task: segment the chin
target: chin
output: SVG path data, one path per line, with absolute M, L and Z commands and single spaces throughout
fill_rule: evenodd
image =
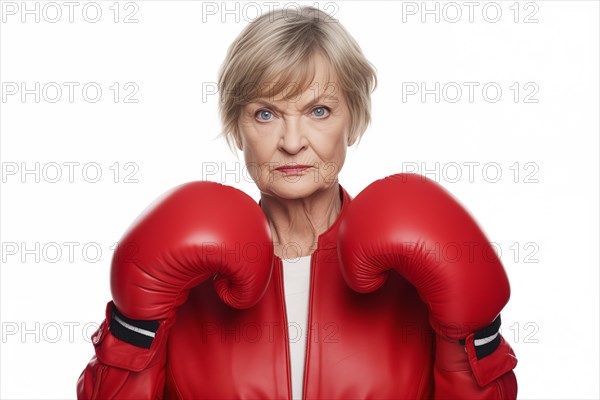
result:
M 320 186 L 310 179 L 295 177 L 289 177 L 287 178 L 279 179 L 278 181 L 272 184 L 269 191 L 278 197 L 289 200 L 304 198 L 308 197 L 320 189 Z

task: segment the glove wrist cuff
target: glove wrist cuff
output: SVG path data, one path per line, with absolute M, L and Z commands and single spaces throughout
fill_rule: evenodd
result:
M 123 341 L 138 347 L 149 349 L 155 337 L 159 327 L 159 321 L 153 320 L 136 320 L 128 318 L 121 313 L 113 303 L 112 306 L 110 324 L 110 330 L 113 336 Z
M 95 352 L 99 361 L 104 364 L 132 371 L 138 372 L 158 362 L 161 362 L 166 355 L 166 343 L 169 330 L 176 320 L 175 315 L 165 320 L 161 320 L 155 333 L 155 337 L 147 348 L 133 344 L 118 337 L 113 331 L 114 326 L 120 325 L 113 316 L 115 315 L 112 301 L 107 304 L 106 311 L 106 317 L 97 330 L 91 337 L 93 343 L 95 347 Z
M 488 326 L 471 334 L 465 339 L 459 340 L 459 343 L 464 346 L 466 345 L 466 340 L 470 338 L 472 340 L 477 360 L 480 360 L 494 352 L 500 345 L 501 341 L 501 336 L 499 331 L 501 323 L 500 315 L 498 315 L 494 321 Z
M 476 380 L 481 387 L 482 387 L 497 379 L 515 368 L 517 364 L 517 360 L 511 347 L 504 339 L 501 335 L 498 335 L 500 343 L 492 353 L 480 359 L 477 354 L 476 347 L 474 344 L 474 335 L 472 334 L 466 338 L 466 351 L 468 360 Z

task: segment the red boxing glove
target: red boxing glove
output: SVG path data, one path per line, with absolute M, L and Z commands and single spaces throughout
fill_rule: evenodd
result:
M 248 308 L 257 303 L 266 290 L 272 270 L 273 246 L 268 222 L 263 212 L 253 199 L 238 189 L 214 182 L 198 181 L 182 185 L 165 194 L 156 205 L 139 217 L 137 223 L 126 233 L 114 255 L 111 272 L 111 287 L 114 303 L 119 311 L 130 318 L 148 320 L 164 319 L 187 299 L 188 290 L 216 274 L 214 285 L 221 299 L 230 306 L 238 308 Z
M 273 247 L 269 225 L 264 213 L 253 199 L 236 188 L 213 182 L 197 181 L 178 186 L 162 196 L 137 219 L 124 236 L 113 256 L 111 272 L 112 310 L 107 310 L 107 316 L 110 320 L 111 344 L 97 347 L 97 356 L 103 363 L 139 371 L 148 365 L 157 348 L 161 347 L 175 318 L 177 307 L 185 302 L 191 288 L 214 276 L 214 286 L 221 299 L 229 305 L 238 308 L 248 308 L 257 303 L 266 291 L 272 271 Z M 143 355 L 131 352 L 129 345 L 151 350 Z M 98 337 L 104 334 L 101 328 Z
M 362 293 L 374 291 L 385 282 L 390 269 L 394 269 L 414 286 L 430 310 L 429 321 L 436 334 L 463 344 L 467 341 L 466 349 L 475 349 L 469 360 L 479 383 L 483 385 L 517 365 L 513 354 L 501 362 L 502 366 L 492 366 L 490 371 L 478 373 L 478 360 L 493 352 L 500 344 L 508 346 L 498 332 L 500 320 L 499 314 L 510 298 L 510 288 L 506 273 L 499 259 L 481 229 L 460 203 L 438 184 L 422 176 L 413 174 L 396 174 L 374 182 L 361 192 L 351 203 L 339 227 L 338 248 L 344 279 L 351 288 Z M 480 345 L 477 349 L 477 338 Z

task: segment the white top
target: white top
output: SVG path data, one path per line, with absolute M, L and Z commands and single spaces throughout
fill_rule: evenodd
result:
M 302 399 L 302 393 L 305 363 L 305 357 L 307 334 L 308 303 L 310 283 L 310 273 L 311 255 L 292 259 L 282 259 L 283 269 L 284 290 L 287 315 L 291 363 L 292 399 Z

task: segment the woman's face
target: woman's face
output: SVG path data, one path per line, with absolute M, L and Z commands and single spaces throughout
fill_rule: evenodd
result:
M 295 97 L 285 98 L 285 92 L 270 98 L 258 98 L 243 107 L 238 124 L 240 133 L 241 145 L 248 170 L 259 189 L 263 193 L 285 199 L 305 198 L 320 190 L 326 189 L 337 183 L 338 175 L 344 163 L 348 145 L 350 118 L 346 101 L 332 69 L 321 55 L 315 58 L 316 73 L 314 80 L 305 92 Z M 306 165 L 308 168 L 285 171 L 277 168 Z

